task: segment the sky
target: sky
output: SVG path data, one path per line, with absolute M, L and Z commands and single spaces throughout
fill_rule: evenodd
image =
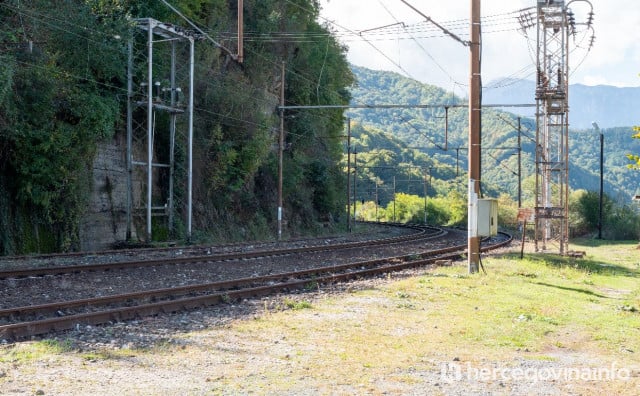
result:
M 373 69 L 393 71 L 427 84 L 436 85 L 462 96 L 467 92 L 469 79 L 469 48 L 425 21 L 424 17 L 399 0 L 321 0 L 320 22 L 329 24 L 344 45 L 348 46 L 348 60 L 353 64 Z M 576 0 L 569 4 L 574 13 L 578 27 L 583 33 L 578 35 L 575 42 L 571 39 L 569 60 L 570 84 L 607 85 L 622 87 L 640 87 L 640 3 L 636 0 Z M 505 78 L 523 78 L 535 80 L 536 49 L 536 28 L 528 29 L 528 39 L 522 32 L 516 17 L 522 14 L 521 10 L 536 6 L 537 0 L 481 0 L 482 28 L 482 78 L 484 87 L 500 87 L 506 84 Z M 469 40 L 470 0 L 405 0 L 412 6 L 463 40 Z M 590 47 L 591 30 L 587 32 L 585 25 L 592 4 L 594 16 L 593 24 L 594 45 Z

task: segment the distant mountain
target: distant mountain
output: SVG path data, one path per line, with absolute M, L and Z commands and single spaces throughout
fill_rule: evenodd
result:
M 570 116 L 570 188 L 597 191 L 599 184 L 599 138 L 592 130 L 591 121 L 597 120 L 605 137 L 604 162 L 604 189 L 611 197 L 626 202 L 640 189 L 640 171 L 628 169 L 626 153 L 640 154 L 640 140 L 631 138 L 634 130 L 629 126 L 610 127 L 621 119 L 630 125 L 640 124 L 640 112 L 630 108 L 625 112 L 610 110 L 611 115 L 597 108 L 600 103 L 608 109 L 611 105 L 607 101 L 616 103 L 634 100 L 615 98 L 615 92 L 622 96 L 640 93 L 640 89 L 623 89 L 611 87 L 587 87 L 578 85 L 571 88 L 572 103 L 589 103 L 597 109 L 589 112 L 574 104 Z M 421 159 L 421 167 L 425 163 L 438 169 L 437 177 L 444 181 L 456 179 L 464 184 L 467 163 L 468 117 L 466 108 L 449 108 L 447 115 L 441 107 L 436 108 L 354 109 L 347 112 L 347 116 L 364 127 L 378 130 L 404 142 L 403 150 L 415 149 L 427 155 L 428 161 Z M 482 169 L 484 186 L 496 194 L 503 192 L 515 197 L 517 189 L 517 168 L 518 116 L 512 113 L 518 108 L 509 108 L 510 112 L 494 108 L 485 108 L 482 113 Z M 463 99 L 434 86 L 427 85 L 392 72 L 379 71 L 352 66 L 358 85 L 352 88 L 352 104 L 441 104 L 465 103 Z M 535 119 L 521 117 L 522 147 L 522 184 L 529 184 L 529 191 L 535 169 Z M 533 99 L 524 97 L 525 90 L 533 90 L 533 82 L 517 81 L 504 91 L 505 96 L 483 97 L 484 103 L 531 103 Z M 369 132 L 369 144 L 360 143 L 359 152 L 364 156 L 365 152 L 387 148 L 373 142 Z M 408 153 L 393 149 L 397 158 L 408 157 Z M 445 115 L 449 121 L 445 132 Z M 415 159 L 398 161 L 415 163 Z M 590 92 L 580 98 L 580 92 Z M 579 113 L 585 114 L 580 122 Z
M 593 86 L 588 86 L 580 84 L 572 84 L 569 89 L 569 102 L 570 108 L 569 117 L 570 127 L 574 129 L 592 129 L 592 121 L 596 121 L 601 128 L 625 127 L 640 125 L 640 112 L 637 107 L 640 102 L 640 87 L 631 87 L 623 88 L 603 85 Z M 483 103 L 492 104 L 535 103 L 535 82 L 528 80 L 512 80 L 502 81 L 496 82 L 488 82 L 483 90 Z M 513 113 L 524 115 L 532 115 L 533 111 L 514 108 Z M 490 88 L 496 85 L 500 87 Z

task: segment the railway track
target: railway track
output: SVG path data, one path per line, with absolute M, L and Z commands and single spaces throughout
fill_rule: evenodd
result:
M 17 340 L 32 336 L 70 329 L 83 325 L 93 325 L 128 320 L 143 317 L 204 307 L 240 299 L 257 297 L 275 293 L 316 287 L 320 285 L 432 264 L 439 260 L 458 258 L 466 250 L 466 245 L 459 244 L 449 247 L 431 250 L 418 254 L 401 255 L 338 265 L 323 266 L 315 268 L 212 282 L 176 287 L 162 288 L 129 293 L 42 304 L 5 308 L 0 311 L 0 338 L 8 340 Z M 505 234 L 498 239 L 485 244 L 483 251 L 493 249 L 509 243 L 511 237 Z M 420 233 L 422 238 L 433 238 L 443 234 L 432 232 L 430 237 Z M 386 239 L 386 243 L 400 243 L 397 238 Z M 355 247 L 368 246 L 359 242 Z
M 181 265 L 206 262 L 208 263 L 257 258 L 271 256 L 278 256 L 291 254 L 350 249 L 369 246 L 414 241 L 420 239 L 429 239 L 444 236 L 445 232 L 441 228 L 413 226 L 401 226 L 415 232 L 405 235 L 379 239 L 323 245 L 300 246 L 296 247 L 227 252 L 217 253 L 208 248 L 199 247 L 192 250 L 190 255 L 185 255 L 181 249 L 181 257 L 173 256 L 139 260 L 131 260 L 112 262 L 84 264 L 60 265 L 50 262 L 45 266 L 12 268 L 0 271 L 0 279 L 32 277 L 39 277 L 49 275 L 57 275 L 73 273 L 99 271 L 107 271 L 120 269 L 150 267 L 168 265 Z M 55 259 L 79 256 L 75 254 L 65 255 L 48 255 L 43 257 Z M 207 254 L 195 253 L 208 250 Z M 172 248 L 171 252 L 177 250 Z M 147 252 L 156 252 L 151 250 Z

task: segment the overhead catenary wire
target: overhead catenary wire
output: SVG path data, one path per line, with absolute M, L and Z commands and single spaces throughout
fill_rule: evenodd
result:
M 174 7 L 165 0 L 161 0 L 165 5 L 178 15 L 207 39 L 215 45 L 222 50 L 226 52 L 235 60 L 237 60 L 237 54 L 227 48 L 215 40 L 209 35 L 201 29 L 187 17 Z
M 406 5 L 425 18 L 429 22 L 435 25 L 447 35 L 451 37 L 465 46 L 469 46 L 471 42 L 467 40 L 463 40 L 455 34 L 436 22 L 430 17 L 419 10 L 406 1 L 402 0 L 400 1 Z
M 87 78 L 87 76 L 71 76 L 74 78 L 85 81 L 92 81 L 102 86 L 117 90 L 120 88 L 117 86 L 90 79 L 92 78 Z M 319 80 L 314 81 L 307 77 L 302 77 L 317 85 L 319 84 Z M 226 115 L 217 113 L 209 112 L 210 114 L 222 117 L 226 117 Z M 93 30 L 94 32 L 104 34 L 108 36 L 109 35 L 98 30 Z M 61 29 L 58 25 L 52 24 L 52 27 L 56 28 Z M 66 21 L 52 19 L 55 21 L 61 23 Z M 91 29 L 86 29 L 82 28 L 86 31 L 91 31 Z M 120 50 L 120 48 L 116 46 L 116 50 Z M 124 93 L 125 91 L 121 89 L 120 91 Z M 417 129 L 414 125 L 412 128 Z M 83 38 L 89 39 L 87 36 Z M 41 15 L 39 16 L 46 17 Z M 235 120 L 242 121 L 237 119 Z M 295 72 L 298 74 L 300 73 Z M 245 121 L 250 122 L 251 121 Z M 198 109 L 201 110 L 203 109 Z M 263 126 L 265 125 L 260 125 Z
M 377 52 L 381 54 L 382 56 L 393 64 L 407 76 L 416 79 L 408 71 L 399 64 L 392 59 L 385 53 L 365 38 L 362 40 L 369 45 Z M 358 33 L 348 28 L 343 27 L 336 23 L 327 19 L 328 18 L 320 17 L 333 25 L 337 26 L 346 31 L 348 31 L 355 35 Z M 307 12 L 311 11 L 303 7 L 295 3 L 290 0 L 286 0 L 284 1 Z
M 419 43 L 417 39 L 411 35 L 409 36 L 419 48 L 426 54 L 443 73 L 449 77 L 450 81 L 458 83 L 436 59 L 431 55 L 429 51 L 427 51 L 425 47 Z M 390 11 L 388 7 L 387 8 L 381 0 L 378 1 L 388 14 L 395 20 L 397 24 L 402 24 L 404 27 L 404 24 L 397 19 L 394 14 Z
M 225 122 L 224 120 L 235 121 L 240 122 L 246 125 L 251 125 L 264 128 L 269 126 L 265 124 L 258 124 L 248 120 L 232 117 L 228 114 L 219 113 L 206 109 L 195 107 L 196 111 L 205 113 L 213 116 L 218 117 L 218 121 L 222 121 L 223 125 L 233 126 L 234 123 Z M 103 87 L 119 92 L 123 95 L 126 95 L 127 91 L 123 87 L 98 81 L 87 76 L 71 75 L 67 72 L 60 71 L 61 75 L 81 81 L 91 82 Z M 88 37 L 71 31 L 55 24 L 55 22 L 69 24 L 65 21 L 59 20 L 60 19 L 48 18 L 54 21 L 54 23 L 49 22 L 48 25 L 53 28 L 75 35 L 81 38 L 90 40 Z M 21 61 L 20 64 L 31 67 L 40 68 L 44 68 L 36 64 Z M 70 24 L 70 26 L 79 27 L 83 32 L 93 31 L 82 26 L 81 26 Z M 41 14 L 31 15 L 37 19 L 46 18 L 46 16 Z M 95 32 L 109 36 L 108 34 L 103 33 L 99 30 L 92 30 Z M 290 71 L 297 74 L 302 78 L 307 79 L 307 78 L 294 71 Z M 122 49 L 116 46 L 115 50 L 119 51 Z M 196 67 L 200 69 L 203 67 L 197 65 Z M 313 82 L 310 78 L 308 82 Z

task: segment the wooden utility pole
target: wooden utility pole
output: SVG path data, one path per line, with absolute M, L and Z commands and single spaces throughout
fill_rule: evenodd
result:
M 352 231 L 351 222 L 351 210 L 350 205 L 351 201 L 350 197 L 351 191 L 350 180 L 351 182 L 351 164 L 350 160 L 351 148 L 351 122 L 350 118 L 347 118 L 347 231 L 350 232 Z
M 518 208 L 522 208 L 522 176 L 521 178 L 522 172 L 522 157 L 521 134 L 521 117 L 518 117 Z
M 283 60 L 282 65 L 281 75 L 280 98 L 281 109 L 280 114 L 280 127 L 278 151 L 278 209 L 277 213 L 278 231 L 278 241 L 281 241 L 282 231 L 283 205 L 283 161 L 284 139 L 284 115 L 285 95 L 285 63 Z
M 480 47 L 480 19 L 481 13 L 480 0 L 471 0 L 471 39 L 469 44 L 470 48 L 470 83 L 469 106 L 469 148 L 468 152 L 469 170 L 468 215 L 468 273 L 475 273 L 479 271 L 480 249 L 480 241 L 477 234 L 477 206 L 480 195 L 481 163 L 481 80 Z

